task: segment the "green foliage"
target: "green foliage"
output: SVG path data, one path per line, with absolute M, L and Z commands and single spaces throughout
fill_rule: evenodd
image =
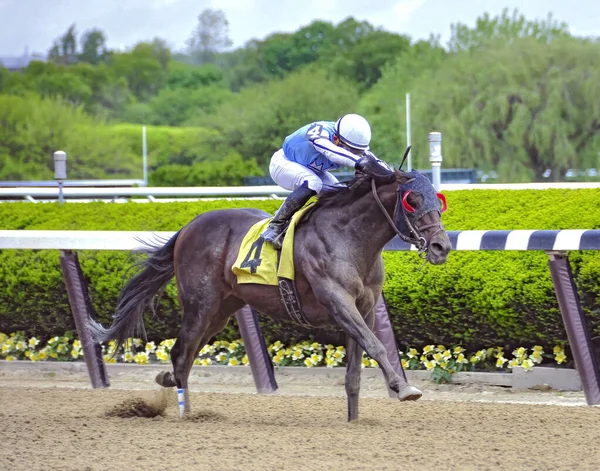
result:
M 453 167 L 474 167 L 486 171 L 496 170 L 501 181 L 541 181 L 546 169 L 551 169 L 551 180 L 562 180 L 567 169 L 597 167 L 600 162 L 598 156 L 600 148 L 600 104 L 592 98 L 600 92 L 600 43 L 585 42 L 568 39 L 557 39 L 546 45 L 531 39 L 522 39 L 510 44 L 471 53 L 458 53 L 447 59 L 427 82 L 416 83 L 412 90 L 414 129 L 416 135 L 424 136 L 433 129 L 444 134 L 444 164 Z M 425 140 L 421 139 L 415 145 L 416 157 L 421 169 L 426 166 Z
M 173 164 L 162 166 L 152 173 L 149 178 L 151 186 L 165 186 L 169 187 L 176 186 L 239 186 L 244 184 L 244 177 L 251 176 L 262 176 L 263 173 L 254 159 L 250 160 L 244 160 L 238 153 L 232 152 L 219 160 L 214 160 L 203 162 L 194 163 L 190 166 L 177 164 Z
M 267 83 L 246 88 L 233 98 L 224 102 L 213 115 L 198 117 L 196 123 L 203 126 L 211 126 L 222 132 L 224 138 L 244 157 L 255 157 L 260 164 L 266 166 L 274 151 L 281 147 L 285 137 L 300 127 L 314 120 L 336 120 L 341 114 L 353 112 L 358 101 L 358 92 L 354 85 L 344 80 L 330 77 L 320 70 L 304 70 L 289 75 L 281 80 L 274 80 Z
M 384 254 L 386 273 L 384 291 L 397 337 L 400 345 L 419 347 L 429 344 L 460 345 L 471 350 L 498 344 L 509 350 L 516 346 L 541 345 L 551 348 L 566 341 L 545 254 L 536 252 L 452 252 L 444 266 L 427 266 L 420 272 L 422 262 L 414 253 L 388 252 Z M 490 229 L 600 229 L 600 190 L 487 190 L 447 191 L 449 211 L 443 215 L 447 230 Z M 273 214 L 281 202 L 275 200 L 226 201 L 213 201 L 146 204 L 38 204 L 22 203 L 0 204 L 0 229 L 97 230 L 132 230 L 177 231 L 200 213 L 221 208 L 255 207 Z M 59 268 L 57 251 L 5 251 L 0 252 L 0 278 L 6 281 L 0 287 L 0 331 L 9 332 L 24 330 L 30 335 L 51 336 L 74 328 Z M 79 255 L 83 271 L 88 280 L 93 304 L 103 323 L 110 323 L 120 288 L 132 274 L 130 268 L 133 260 L 125 253 L 105 251 L 81 251 Z M 600 334 L 600 255 L 596 252 L 573 252 L 570 259 L 584 310 L 596 335 Z M 177 336 L 179 320 L 176 287 L 171 283 L 161 301 L 157 317 L 147 313 L 146 321 L 151 339 L 160 340 Z M 337 329 L 316 332 L 303 330 L 287 322 L 264 320 L 262 326 L 267 339 L 288 342 L 309 338 L 334 343 L 343 341 Z M 235 323 L 218 338 L 237 339 Z
M 544 45 L 557 38 L 571 37 L 566 23 L 556 21 L 550 12 L 545 20 L 528 21 L 524 15 L 518 13 L 516 9 L 512 11 L 512 17 L 508 13 L 508 8 L 504 8 L 502 14 L 493 18 L 487 13 L 477 19 L 476 25 L 473 29 L 461 23 L 451 24 L 451 37 L 448 47 L 451 52 L 467 51 L 484 48 L 490 45 L 490 42 L 501 41 L 505 44 L 509 44 L 520 38 L 532 38 Z

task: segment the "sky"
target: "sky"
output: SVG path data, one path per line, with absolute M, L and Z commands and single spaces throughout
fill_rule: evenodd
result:
M 329 0 L 306 0 L 302 1 L 284 0 L 0 0 L 0 56 L 22 56 L 26 50 L 45 55 L 55 41 L 74 22 L 79 35 L 90 28 L 99 28 L 106 34 L 109 49 L 125 50 L 138 42 L 158 37 L 166 40 L 173 51 L 181 51 L 197 22 L 198 15 L 206 8 L 223 9 L 229 22 L 229 33 L 234 48 L 243 46 L 250 39 L 262 39 L 275 32 L 293 32 L 315 20 L 329 21 L 336 24 L 351 16 L 360 21 L 364 20 L 387 31 L 406 34 L 415 40 L 426 39 L 432 34 L 439 35 L 444 46 L 449 39 L 451 23 L 459 23 L 474 26 L 477 18 L 487 11 L 492 16 L 500 14 L 503 8 L 516 9 L 530 19 L 545 18 L 550 11 L 554 18 L 568 24 L 572 34 L 583 36 L 600 36 L 600 2 L 596 0 Z

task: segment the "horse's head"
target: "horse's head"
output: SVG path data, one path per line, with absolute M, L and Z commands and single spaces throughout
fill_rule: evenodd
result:
M 419 251 L 419 255 L 433 264 L 443 264 L 447 259 L 448 254 L 451 249 L 451 244 L 441 221 L 441 213 L 447 210 L 446 198 L 441 193 L 437 193 L 428 179 L 422 174 L 416 171 L 406 172 L 394 169 L 367 151 L 364 155 L 362 174 L 370 177 L 373 194 L 394 230 L 401 239 L 416 246 Z M 375 189 L 375 180 L 379 178 L 393 178 L 394 174 L 397 185 L 397 193 L 394 213 L 392 219 L 383 207 Z M 357 184 L 362 181 L 358 177 Z
M 393 220 L 400 238 L 416 246 L 420 255 L 426 258 L 431 264 L 442 264 L 446 262 L 448 254 L 451 249 L 451 243 L 441 221 L 441 213 L 447 210 L 447 204 L 444 195 L 436 192 L 430 181 L 422 174 L 416 171 L 406 172 L 395 170 L 396 180 L 398 184 L 397 193 L 397 203 Z

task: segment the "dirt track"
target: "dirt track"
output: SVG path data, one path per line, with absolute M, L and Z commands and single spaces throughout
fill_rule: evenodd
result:
M 346 405 L 343 389 L 338 386 L 335 394 L 308 396 L 296 393 L 267 396 L 246 393 L 193 392 L 191 397 L 194 414 L 191 420 L 179 420 L 174 391 L 167 391 L 168 405 L 164 418 L 107 418 L 104 413 L 128 398 L 142 398 L 151 403 L 162 397 L 158 389 L 132 390 L 117 389 L 122 378 L 106 390 L 92 390 L 84 383 L 77 386 L 72 376 L 67 383 L 54 376 L 27 384 L 4 374 L 0 380 L 0 421 L 2 428 L 0 443 L 0 461 L 2 469 L 21 470 L 51 469 L 96 470 L 128 469 L 145 471 L 157 469 L 232 470 L 402 469 L 413 470 L 600 470 L 600 408 L 521 404 L 460 402 L 436 399 L 404 404 L 384 397 L 361 398 L 361 421 L 349 424 L 345 421 Z

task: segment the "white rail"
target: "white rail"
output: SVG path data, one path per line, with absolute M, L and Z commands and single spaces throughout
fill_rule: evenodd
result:
M 152 201 L 156 198 L 191 198 L 262 197 L 267 198 L 287 196 L 290 192 L 276 185 L 260 186 L 199 187 L 112 187 L 108 188 L 92 187 L 67 187 L 63 189 L 64 198 L 68 200 L 84 199 L 113 200 L 121 200 L 125 198 L 147 198 L 144 202 Z M 538 190 L 551 189 L 583 189 L 600 188 L 600 182 L 562 182 L 556 183 L 491 184 L 441 184 L 441 191 L 468 190 L 523 190 L 534 189 Z M 58 187 L 19 187 L 15 188 L 0 188 L 0 199 L 23 199 L 29 201 L 58 199 L 59 193 Z
M 0 234 L 0 249 L 33 249 L 37 250 L 48 249 L 71 250 L 133 250 L 139 248 L 146 242 L 161 246 L 176 232 L 168 231 L 81 231 L 45 230 L 2 230 Z M 523 251 L 534 250 L 557 251 L 584 250 L 600 250 L 600 230 L 579 230 L 541 231 L 525 230 L 499 231 L 472 230 L 468 231 L 448 231 L 454 250 L 463 251 L 479 251 L 498 250 Z M 396 237 L 385 246 L 386 251 L 401 251 L 416 250 L 415 247 Z

